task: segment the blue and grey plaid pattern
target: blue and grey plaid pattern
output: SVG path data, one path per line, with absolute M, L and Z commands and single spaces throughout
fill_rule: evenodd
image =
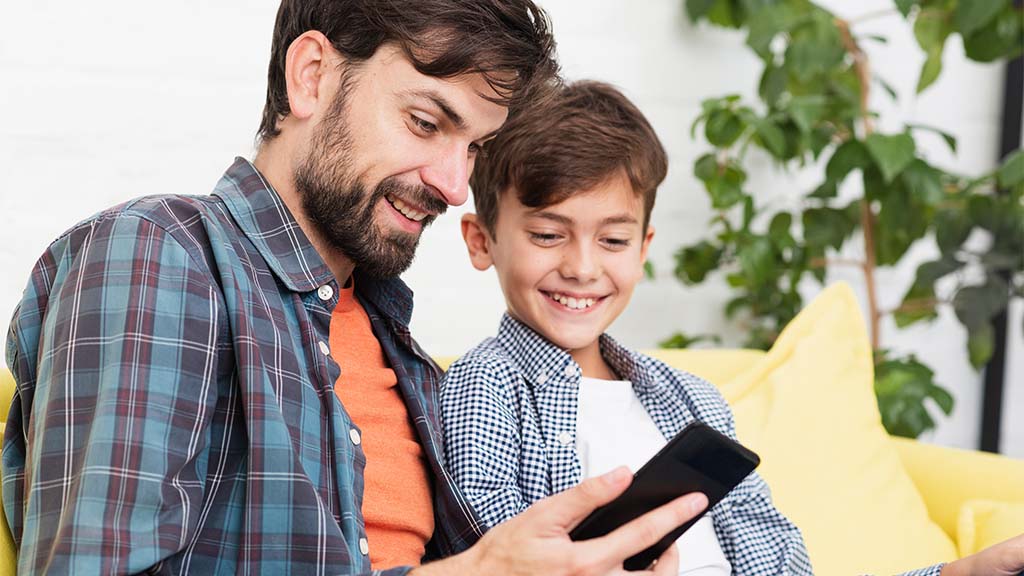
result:
M 446 457 L 455 478 L 485 523 L 492 527 L 525 510 L 533 502 L 573 486 L 582 479 L 575 447 L 576 421 L 581 370 L 570 355 L 506 314 L 501 321 L 497 337 L 486 340 L 451 365 L 441 384 L 441 407 L 446 436 Z M 800 531 L 773 506 L 767 484 L 754 472 L 710 512 L 718 538 L 735 575 L 800 575 L 813 573 Z M 605 334 L 600 339 L 601 354 L 619 376 L 632 382 L 636 395 L 667 440 L 692 421 L 700 420 L 733 438 L 735 434 L 732 412 L 714 385 L 623 347 Z M 938 575 L 938 566 L 914 574 L 918 576 Z
M 365 530 L 361 511 L 365 455 L 349 437 L 354 425 L 333 390 L 340 371 L 327 348 L 331 314 L 337 301 L 338 283 L 274 190 L 247 160 L 237 159 L 209 196 L 147 197 L 110 209 L 76 226 L 55 241 L 38 261 L 11 324 L 7 361 L 18 383 L 3 442 L 3 505 L 19 551 L 19 573 L 302 574 L 318 575 L 371 573 L 368 556 L 360 549 Z M 475 542 L 482 530 L 442 463 L 441 427 L 436 398 L 440 370 L 412 339 L 408 329 L 413 295 L 400 280 L 357 279 L 357 291 L 398 382 L 433 476 L 436 533 L 427 548 L 429 558 L 454 554 Z

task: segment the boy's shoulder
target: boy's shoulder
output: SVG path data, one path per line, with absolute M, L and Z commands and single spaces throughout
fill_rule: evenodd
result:
M 452 363 L 445 372 L 441 385 L 442 391 L 468 383 L 484 383 L 503 384 L 511 380 L 518 380 L 519 370 L 509 353 L 496 338 L 491 337 L 482 341 Z

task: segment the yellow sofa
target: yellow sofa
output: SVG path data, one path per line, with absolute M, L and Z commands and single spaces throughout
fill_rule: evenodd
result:
M 842 285 L 829 289 L 793 321 L 771 352 L 744 350 L 653 350 L 648 353 L 717 384 L 736 414 L 738 437 L 762 456 L 760 472 L 772 488 L 777 505 L 802 528 L 817 574 L 888 574 L 954 558 L 987 543 L 982 536 L 991 532 L 965 525 L 965 519 L 983 517 L 964 513 L 977 501 L 986 501 L 986 509 L 1024 509 L 1024 461 L 983 453 L 932 446 L 883 434 L 873 396 L 870 351 L 857 304 L 850 289 Z M 0 576 L 15 573 L 15 550 L 9 533 L 3 528 L 0 532 Z M 0 413 L 6 422 L 7 399 L 13 394 L 14 384 L 10 374 L 0 368 Z M 1024 533 L 1024 516 L 1009 519 L 1010 528 Z M 438 358 L 444 368 L 452 358 Z M 962 546 L 966 535 L 971 545 Z

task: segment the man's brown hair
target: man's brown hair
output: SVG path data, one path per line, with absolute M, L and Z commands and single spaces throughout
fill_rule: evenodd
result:
M 278 10 L 272 43 L 266 102 L 258 135 L 264 142 L 279 134 L 278 121 L 290 113 L 285 78 L 286 53 L 291 43 L 301 34 L 310 30 L 321 31 L 347 60 L 357 64 L 371 58 L 382 44 L 397 44 L 419 72 L 433 77 L 449 78 L 467 73 L 481 73 L 500 96 L 497 101 L 507 105 L 537 81 L 544 83 L 557 75 L 558 67 L 554 59 L 554 42 L 545 13 L 530 0 L 283 0 Z
M 479 220 L 494 238 L 500 195 L 513 189 L 522 205 L 532 208 L 544 208 L 563 201 L 576 193 L 590 190 L 623 169 L 637 195 L 642 195 L 644 203 L 644 229 L 648 224 L 657 189 L 667 173 L 667 158 L 664 149 L 652 127 L 640 111 L 618 90 L 611 85 L 594 81 L 581 81 L 550 90 L 547 97 L 525 102 L 510 113 L 509 119 L 495 138 L 486 145 L 484 154 L 477 158 L 470 183 Z

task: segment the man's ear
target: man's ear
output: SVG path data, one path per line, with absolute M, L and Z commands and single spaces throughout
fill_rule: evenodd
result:
M 489 233 L 480 222 L 477 215 L 472 213 L 467 213 L 462 216 L 461 223 L 461 229 L 463 238 L 467 247 L 471 262 L 475 268 L 482 271 L 488 269 L 493 263 L 490 247 L 492 240 Z
M 331 93 L 325 91 L 324 81 L 333 67 L 331 60 L 332 49 L 330 42 L 321 32 L 310 30 L 297 37 L 290 45 L 286 54 L 285 77 L 291 115 L 298 120 L 306 120 L 320 107 L 329 103 L 321 101 L 325 98 L 330 97 Z

